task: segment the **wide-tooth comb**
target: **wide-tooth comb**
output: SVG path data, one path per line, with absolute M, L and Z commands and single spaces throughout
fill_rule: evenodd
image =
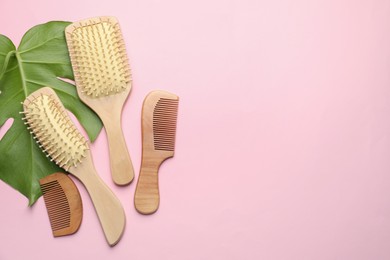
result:
M 83 213 L 82 200 L 79 192 L 73 181 L 65 173 L 54 173 L 39 180 L 49 218 L 52 231 L 54 237 L 69 235 L 77 232 L 81 224 Z
M 85 186 L 92 200 L 108 243 L 112 246 L 116 244 L 122 236 L 125 225 L 125 216 L 123 208 L 120 202 L 98 175 L 94 166 L 87 142 L 72 122 L 58 97 L 51 88 L 45 87 L 30 94 L 23 103 L 23 107 L 25 116 L 24 120 L 40 147 L 56 164 L 65 169 L 79 179 Z
M 173 94 L 163 91 L 151 91 L 144 100 L 142 112 L 142 157 L 141 168 L 134 199 L 135 207 L 139 213 L 146 214 L 151 214 L 158 210 L 160 200 L 158 180 L 158 171 L 161 164 L 166 159 L 174 156 L 177 116 L 179 97 Z
M 122 131 L 121 121 L 121 117 L 123 106 L 131 90 L 131 73 L 124 42 L 118 21 L 113 17 L 99 17 L 80 21 L 69 25 L 66 29 L 66 37 L 75 78 L 78 94 L 81 100 L 97 113 L 103 122 L 107 134 L 109 149 L 111 170 L 113 181 L 119 185 L 125 185 L 130 183 L 134 177 L 134 172 L 133 167 Z

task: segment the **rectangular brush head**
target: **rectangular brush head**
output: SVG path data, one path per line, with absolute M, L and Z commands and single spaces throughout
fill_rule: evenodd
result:
M 73 123 L 55 92 L 50 87 L 44 87 L 30 94 L 23 103 L 24 112 L 22 112 L 28 128 L 41 149 L 59 166 L 69 171 L 71 167 L 76 167 L 86 156 L 89 149 L 87 141 Z
M 49 218 L 52 231 L 54 237 L 69 235 L 77 232 L 81 224 L 83 212 L 81 196 L 74 182 L 64 173 L 54 173 L 39 180 Z
M 112 95 L 126 91 L 128 92 L 131 87 L 131 73 L 124 42 L 119 24 L 116 18 L 112 17 L 98 17 L 80 21 L 69 25 L 66 29 L 66 37 L 75 78 L 78 91 L 91 98 L 97 98 Z

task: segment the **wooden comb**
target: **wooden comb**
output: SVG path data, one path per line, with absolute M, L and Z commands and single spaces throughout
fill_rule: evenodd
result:
M 52 231 L 54 237 L 56 237 L 74 234 L 79 228 L 81 224 L 83 213 L 82 200 L 79 192 L 74 182 L 66 174 L 58 172 L 42 178 L 39 182 L 48 214 Z
M 151 91 L 144 100 L 142 112 L 142 157 L 141 168 L 136 189 L 134 202 L 136 210 L 142 214 L 151 214 L 157 211 L 160 199 L 158 181 L 158 170 L 163 161 L 174 156 L 177 115 L 179 97 L 173 94 L 163 91 Z
M 94 166 L 92 158 L 87 141 L 72 122 L 63 105 L 54 91 L 48 87 L 44 87 L 30 94 L 23 103 L 24 115 L 24 119 L 39 146 L 56 164 L 75 176 L 81 181 L 86 188 L 91 198 L 99 219 L 108 243 L 112 246 L 116 244 L 122 236 L 125 225 L 125 214 L 122 206 L 119 200 L 98 175 Z
M 66 29 L 66 38 L 76 83 L 78 95 L 83 102 L 96 112 L 103 122 L 107 135 L 109 148 L 111 172 L 113 180 L 117 185 L 125 185 L 130 183 L 134 177 L 134 172 L 133 167 L 122 131 L 121 121 L 121 117 L 123 106 L 129 95 L 131 88 L 131 74 L 124 42 L 118 21 L 113 17 L 98 17 L 80 21 L 69 25 Z

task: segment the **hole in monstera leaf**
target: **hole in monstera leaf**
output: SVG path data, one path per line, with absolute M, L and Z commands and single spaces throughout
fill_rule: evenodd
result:
M 14 121 L 14 119 L 13 118 L 9 118 L 1 128 L 0 126 L 0 142 L 4 136 L 8 131 L 11 127 Z

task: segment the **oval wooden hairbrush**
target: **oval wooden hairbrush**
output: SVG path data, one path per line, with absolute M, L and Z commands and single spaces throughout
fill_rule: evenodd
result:
M 107 135 L 109 148 L 111 172 L 113 180 L 117 185 L 125 185 L 130 183 L 134 177 L 134 172 L 133 167 L 122 131 L 121 120 L 122 109 L 131 89 L 131 75 L 124 42 L 118 21 L 113 17 L 99 17 L 88 19 L 73 23 L 66 28 L 66 38 L 76 83 L 78 95 L 83 102 L 96 112 L 103 122 Z
M 30 94 L 23 103 L 23 107 L 25 116 L 24 119 L 40 148 L 58 165 L 79 179 L 87 189 L 97 213 L 106 238 L 108 242 L 111 246 L 116 244 L 121 237 L 125 226 L 125 214 L 120 202 L 114 194 L 97 174 L 93 162 L 87 141 L 78 130 L 71 120 L 58 97 L 51 88 L 45 87 Z
M 73 181 L 64 173 L 57 172 L 49 175 L 39 180 L 41 190 L 43 194 L 45 204 L 48 214 L 53 235 L 55 237 L 70 235 L 78 231 L 81 224 L 83 213 L 82 200 L 79 192 Z
M 142 112 L 142 157 L 141 168 L 136 189 L 134 202 L 136 210 L 142 214 L 152 214 L 158 210 L 160 198 L 158 180 L 158 174 L 159 168 L 163 161 L 174 156 L 174 152 L 176 131 L 177 114 L 179 97 L 165 91 L 151 91 L 144 100 Z

